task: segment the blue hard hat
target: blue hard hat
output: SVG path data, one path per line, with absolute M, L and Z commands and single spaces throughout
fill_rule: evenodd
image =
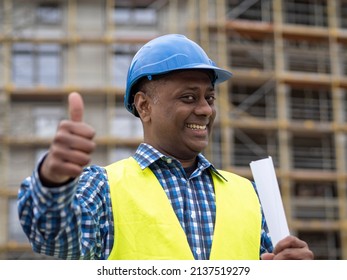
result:
M 126 90 L 124 100 L 124 104 L 127 110 L 136 115 L 136 111 L 133 105 L 134 101 L 134 96 L 132 92 L 132 88 L 141 78 L 147 76 L 150 80 L 152 76 L 166 73 L 177 70 L 200 69 L 206 69 L 213 70 L 215 75 L 215 83 L 220 83 L 229 79 L 232 75 L 232 73 L 226 70 L 220 68 L 211 60 L 200 46 L 183 35 L 177 34 L 168 34 L 154 39 L 145 44 L 136 54 L 133 59 L 129 68 L 127 76 Z

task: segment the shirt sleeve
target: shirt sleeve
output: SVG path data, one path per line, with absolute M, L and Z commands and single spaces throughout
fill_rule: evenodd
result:
M 92 166 L 85 169 L 80 178 L 70 182 L 66 185 L 56 188 L 48 188 L 42 185 L 38 173 L 38 168 L 35 169 L 32 175 L 24 180 L 21 185 L 18 194 L 18 208 L 19 218 L 23 229 L 28 238 L 33 250 L 37 253 L 55 257 L 61 259 L 106 259 L 113 244 L 113 223 L 113 219 L 110 200 L 109 187 L 106 172 L 104 168 L 96 166 Z

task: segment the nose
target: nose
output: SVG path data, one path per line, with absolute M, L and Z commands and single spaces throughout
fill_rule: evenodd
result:
M 213 104 L 211 105 L 204 97 L 199 99 L 199 103 L 198 101 L 197 104 L 195 108 L 195 114 L 198 115 L 202 115 L 208 117 L 212 116 L 215 110 Z

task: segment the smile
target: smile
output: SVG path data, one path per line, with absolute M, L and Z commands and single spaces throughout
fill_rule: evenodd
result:
M 204 130 L 206 129 L 206 125 L 191 124 L 187 124 L 186 127 L 190 129 L 197 130 Z

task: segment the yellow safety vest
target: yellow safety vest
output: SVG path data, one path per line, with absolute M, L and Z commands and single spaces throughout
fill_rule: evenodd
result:
M 142 170 L 134 158 L 129 158 L 110 165 L 106 167 L 110 186 L 111 200 L 113 211 L 115 241 L 108 259 L 145 260 L 193 260 L 194 258 L 185 234 L 165 192 L 152 171 L 148 168 Z M 259 200 L 250 181 L 234 174 L 223 171 L 219 171 L 227 182 L 212 172 L 216 201 L 216 219 L 212 246 L 210 255 L 210 259 L 239 259 L 244 260 L 259 259 L 261 228 L 261 214 Z

